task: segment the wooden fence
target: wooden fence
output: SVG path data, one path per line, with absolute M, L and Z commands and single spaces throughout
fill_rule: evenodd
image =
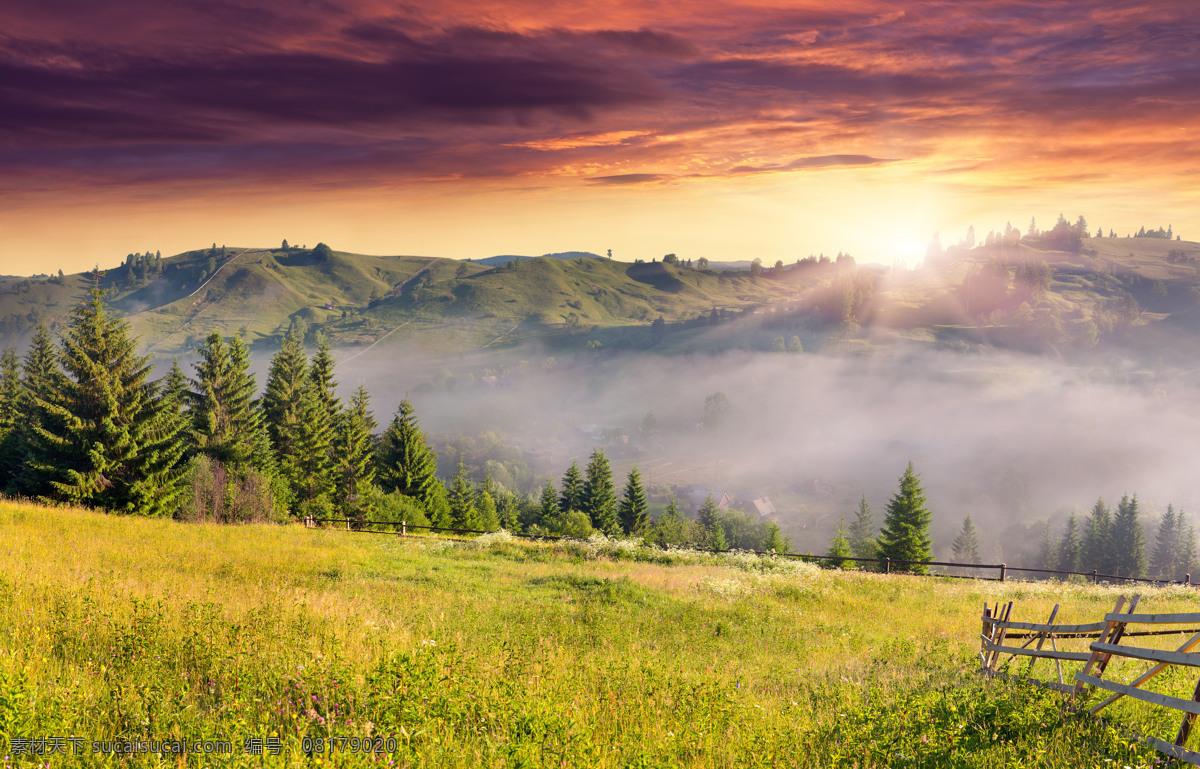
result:
M 1060 606 L 1056 605 L 1045 623 L 1016 622 L 1011 619 L 1013 602 L 984 607 L 980 650 L 981 670 L 985 675 L 1013 678 L 1068 694 L 1074 702 L 1091 689 L 1100 689 L 1113 694 L 1087 710 L 1095 715 L 1123 696 L 1182 712 L 1183 717 L 1173 743 L 1151 736 L 1135 735 L 1166 755 L 1200 766 L 1200 753 L 1186 748 L 1186 743 L 1200 709 L 1200 672 L 1190 700 L 1146 690 L 1142 686 L 1172 666 L 1200 668 L 1200 653 L 1192 651 L 1200 642 L 1200 613 L 1136 614 L 1139 595 L 1129 600 L 1121 595 L 1112 611 L 1099 622 L 1080 624 L 1053 624 Z M 1153 663 L 1147 670 L 1126 683 L 1104 676 L 1113 657 Z M 1126 638 L 1191 634 L 1190 638 L 1173 650 L 1149 648 L 1129 643 Z M 1048 680 L 1033 676 L 1034 665 L 1041 659 L 1053 661 L 1056 677 Z M 1010 657 L 1005 663 L 1010 668 L 1017 659 L 1029 658 L 1029 665 L 1023 674 L 999 669 L 1002 654 Z M 1063 663 L 1077 663 L 1082 667 L 1072 675 L 1064 677 Z M 1071 647 L 1085 642 L 1087 650 L 1059 648 L 1060 641 Z M 1149 630 L 1130 630 L 1130 626 L 1149 626 Z M 1017 640 L 1025 640 L 1021 645 L 1004 645 Z

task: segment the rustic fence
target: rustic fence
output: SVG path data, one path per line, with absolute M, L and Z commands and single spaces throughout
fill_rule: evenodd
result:
M 981 564 L 952 562 L 899 560 L 887 558 L 865 558 L 785 552 L 773 554 L 783 557 L 799 559 L 807 562 L 838 567 L 845 563 L 872 564 L 884 574 L 912 571 L 904 567 L 941 567 L 971 570 L 969 574 L 955 574 L 942 571 L 931 572 L 929 576 L 988 580 L 1005 582 L 1015 572 L 1035 573 L 1062 576 L 1080 576 L 1096 584 L 1102 581 L 1143 583 L 1167 585 L 1178 584 L 1191 585 L 1191 573 L 1187 574 L 1183 580 L 1174 581 L 1105 574 L 1097 571 L 1081 572 L 1015 567 L 1004 564 Z M 302 520 L 306 527 L 314 527 L 322 523 L 344 524 L 347 531 L 373 534 L 406 535 L 409 529 L 460 535 L 482 535 L 496 532 L 456 528 L 411 525 L 404 522 L 363 520 L 339 518 L 315 518 L 310 516 Z M 559 541 L 576 539 L 568 536 L 538 535 L 509 532 L 510 536 L 534 540 Z M 689 548 L 700 552 L 719 553 L 736 552 L 732 549 Z M 396 527 L 390 531 L 367 528 L 371 526 Z M 764 551 L 738 551 L 766 555 L 772 554 Z M 980 572 L 990 572 L 996 576 L 981 576 Z
M 1200 766 L 1200 753 L 1185 747 L 1196 717 L 1200 714 L 1200 673 L 1191 700 L 1146 690 L 1145 684 L 1172 666 L 1200 668 L 1200 653 L 1191 651 L 1200 644 L 1200 613 L 1135 614 L 1139 598 L 1136 594 L 1130 601 L 1121 595 L 1112 611 L 1099 622 L 1080 624 L 1053 624 L 1060 606 L 1056 605 L 1045 623 L 1016 622 L 1011 619 L 1013 602 L 984 607 L 980 650 L 981 670 L 985 675 L 1013 678 L 1068 694 L 1074 702 L 1091 689 L 1103 689 L 1112 695 L 1087 709 L 1090 714 L 1097 714 L 1123 696 L 1178 711 L 1184 715 L 1173 743 L 1147 735 L 1135 735 L 1166 755 Z M 1104 677 L 1113 657 L 1154 663 L 1150 668 L 1127 683 Z M 1149 648 L 1125 642 L 1131 638 L 1191 634 L 1190 638 L 1173 650 Z M 1053 661 L 1057 678 L 1048 681 L 1033 676 L 1034 665 L 1041 659 Z M 1019 658 L 1029 658 L 1029 668 L 1022 674 L 999 669 L 1001 655 L 1010 655 L 1006 663 L 1009 667 Z M 1063 663 L 1080 663 L 1081 669 L 1064 678 Z M 1085 641 L 1087 650 L 1059 649 L 1062 640 L 1070 646 Z M 1150 630 L 1129 630 L 1131 626 L 1150 626 Z M 1004 643 L 1024 639 L 1019 646 Z

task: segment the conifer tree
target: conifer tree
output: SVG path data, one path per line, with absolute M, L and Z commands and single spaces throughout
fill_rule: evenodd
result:
M 27 463 L 48 483 L 40 492 L 46 498 L 130 513 L 155 516 L 170 513 L 179 490 L 183 469 L 172 464 L 170 453 L 159 448 L 169 432 L 172 416 L 157 397 L 156 386 L 147 379 L 150 369 L 147 358 L 135 354 L 135 342 L 129 336 L 127 324 L 108 312 L 96 272 L 87 299 L 73 310 L 71 321 L 61 341 L 61 356 L 64 372 L 42 396 L 30 390 L 34 413 Z
M 610 464 L 602 449 L 594 449 L 588 466 L 584 490 L 585 504 L 584 510 L 589 516 L 593 527 L 608 536 L 614 536 L 621 533 L 617 512 L 617 502 Z
M 843 517 L 835 528 L 834 535 L 831 539 L 829 548 L 826 554 L 828 559 L 827 563 L 834 568 L 842 568 L 850 563 L 843 559 L 851 557 L 850 542 L 847 535 L 844 519 Z
M 551 479 L 547 478 L 542 490 L 540 500 L 540 511 L 538 519 L 535 523 L 540 526 L 548 528 L 560 512 L 558 494 Z
M 429 509 L 434 503 L 441 483 L 437 477 L 437 455 L 429 446 L 416 418 L 412 404 L 405 398 L 399 405 L 396 415 L 381 439 L 378 454 L 378 477 L 380 485 L 385 489 L 415 498 L 425 505 L 432 518 L 432 513 Z
M 851 555 L 856 558 L 872 559 L 878 557 L 878 533 L 872 512 L 863 494 L 856 512 L 855 518 L 850 527 L 848 539 Z
M 703 531 L 707 547 L 711 549 L 727 549 L 727 538 L 723 527 L 720 521 L 720 510 L 712 495 L 708 494 L 705 501 L 699 510 L 697 516 L 697 521 Z
M 47 496 L 51 493 L 50 481 L 53 475 L 52 471 L 43 471 L 29 461 L 31 448 L 35 439 L 35 427 L 39 425 L 43 416 L 36 404 L 38 399 L 46 400 L 59 389 L 63 379 L 53 339 L 46 325 L 39 323 L 23 361 L 21 391 L 19 402 L 19 419 L 16 427 L 15 441 L 9 461 L 14 469 L 6 486 L 8 493 L 34 497 Z
M 456 471 L 449 489 L 449 503 L 452 527 L 462 529 L 479 530 L 481 524 L 475 502 L 474 484 L 468 478 L 461 452 L 457 462 Z
M 559 509 L 563 514 L 574 510 L 583 511 L 586 503 L 584 478 L 577 462 L 573 461 L 563 478 L 559 501 Z
M 781 532 L 778 526 L 775 522 L 770 522 L 766 534 L 763 546 L 763 550 L 768 552 L 785 553 L 790 550 L 790 538 L 784 537 Z
M 952 544 L 952 549 L 954 560 L 963 563 L 975 564 L 980 561 L 978 534 L 970 515 L 966 515 L 962 527 Z
M 620 519 L 622 528 L 628 534 L 640 534 L 645 530 L 648 520 L 648 504 L 638 468 L 634 466 L 630 471 L 627 477 L 627 482 L 620 505 Z
M 257 385 L 249 369 L 249 355 L 245 344 L 237 337 L 226 341 L 219 333 L 213 332 L 198 349 L 199 359 L 195 365 L 195 376 L 189 396 L 192 418 L 192 429 L 198 451 L 219 462 L 236 477 L 243 477 L 251 467 L 269 478 L 273 473 L 274 465 L 272 452 L 262 450 L 266 436 L 263 413 L 255 397 Z
M 185 487 L 186 468 L 183 460 L 192 445 L 189 415 L 184 412 L 187 406 L 187 379 L 176 359 L 166 377 L 153 385 L 155 392 L 160 394 L 158 398 L 159 417 L 147 431 L 137 463 L 139 471 L 144 477 L 143 486 L 147 487 L 144 493 L 153 497 L 156 510 L 150 513 L 158 515 L 173 513 L 178 509 Z
M 1179 539 L 1180 545 L 1177 556 L 1175 574 L 1177 579 L 1193 574 L 1196 563 L 1196 534 L 1194 526 L 1189 523 L 1185 529 L 1182 510 L 1177 516 L 1177 529 L 1180 533 Z
M 302 487 L 308 484 L 303 476 L 302 434 L 305 429 L 304 422 L 309 415 L 313 402 L 308 384 L 307 363 L 298 338 L 294 333 L 288 333 L 280 350 L 272 359 L 262 401 L 267 432 L 276 461 L 278 473 L 286 489 L 289 502 L 295 504 L 302 500 Z
M 932 558 L 932 542 L 929 536 L 930 513 L 924 506 L 926 501 L 919 477 L 914 472 L 910 461 L 905 471 L 899 479 L 899 489 L 889 502 L 880 539 L 880 557 L 889 558 L 894 561 L 926 561 Z M 898 570 L 922 574 L 926 573 L 926 567 L 919 563 L 897 565 Z
M 20 470 L 23 458 L 23 445 L 19 428 L 21 420 L 23 388 L 20 371 L 20 362 L 15 350 L 11 347 L 5 349 L 0 358 L 0 492 L 4 491 L 11 483 Z
M 310 509 L 322 509 L 333 493 L 335 486 L 333 452 L 335 422 L 331 424 L 321 381 L 311 375 L 303 385 L 300 404 L 301 414 L 300 429 L 297 438 L 297 466 L 300 474 L 295 488 L 302 505 Z
M 1068 518 L 1065 529 L 1057 550 L 1055 569 L 1062 571 L 1077 572 L 1081 570 L 1080 559 L 1081 546 L 1079 532 L 1079 527 L 1075 511 L 1072 511 Z
M 488 531 L 495 531 L 499 530 L 500 526 L 496 505 L 492 496 L 487 490 L 481 490 L 478 496 L 477 504 L 478 516 L 481 530 Z
M 1093 570 L 1103 574 L 1112 574 L 1114 567 L 1112 552 L 1112 529 L 1111 513 L 1103 498 L 1097 500 L 1085 523 L 1081 544 L 1081 561 L 1082 571 Z
M 1176 522 L 1177 518 L 1173 505 L 1169 504 L 1167 511 L 1161 519 L 1157 533 L 1156 543 L 1151 560 L 1151 571 L 1154 577 L 1160 579 L 1172 579 L 1177 559 L 1177 552 L 1179 543 L 1177 539 Z
M 1116 574 L 1122 576 L 1144 577 L 1146 565 L 1145 535 L 1140 522 L 1136 494 L 1132 497 L 1124 495 L 1113 518 L 1112 527 Z
M 347 518 L 361 520 L 369 517 L 370 509 L 367 494 L 373 486 L 375 478 L 374 448 L 372 436 L 376 426 L 374 415 L 369 409 L 369 393 L 360 385 L 348 407 L 339 419 L 339 428 L 334 454 L 336 462 L 336 482 L 335 503 L 345 514 Z

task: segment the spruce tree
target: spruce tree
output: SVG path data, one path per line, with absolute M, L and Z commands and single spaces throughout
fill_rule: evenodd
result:
M 368 518 L 371 511 L 367 494 L 373 487 L 375 476 L 374 447 L 372 435 L 376 427 L 374 415 L 369 409 L 369 393 L 360 385 L 348 407 L 339 419 L 338 433 L 334 454 L 336 465 L 336 480 L 335 503 L 343 512 L 348 519 L 362 520 Z
M 28 464 L 47 483 L 39 492 L 48 499 L 144 515 L 162 515 L 172 512 L 183 470 L 172 463 L 171 453 L 159 447 L 168 437 L 172 416 L 157 396 L 156 386 L 147 379 L 150 371 L 147 357 L 137 356 L 125 322 L 108 313 L 97 272 L 87 299 L 73 310 L 70 324 L 60 342 L 63 372 L 43 395 L 30 391 L 34 415 L 31 427 Z
M 481 529 L 485 531 L 497 531 L 500 527 L 496 504 L 491 494 L 487 491 L 481 489 L 477 499 L 478 518 Z
M 1176 516 L 1173 506 L 1169 504 L 1167 511 L 1162 517 L 1158 528 L 1155 547 L 1151 560 L 1151 572 L 1156 579 L 1172 579 L 1177 557 L 1177 552 L 1179 543 L 1176 538 Z
M 479 530 L 481 524 L 475 502 L 474 484 L 468 478 L 461 452 L 457 462 L 456 471 L 449 489 L 449 503 L 452 527 L 460 529 Z
M 872 512 L 863 494 L 856 512 L 855 518 L 850 527 L 848 539 L 851 555 L 856 558 L 872 559 L 878 557 L 878 533 Z
M 1068 518 L 1064 532 L 1057 549 L 1055 569 L 1062 571 L 1077 572 L 1081 570 L 1080 559 L 1081 546 L 1079 532 L 1079 527 L 1076 514 L 1073 510 Z
M 1111 513 L 1103 498 L 1097 500 L 1085 523 L 1081 544 L 1081 566 L 1084 571 L 1093 570 L 1103 574 L 1112 574 L 1114 567 L 1112 540 L 1112 526 Z
M 198 349 L 199 359 L 195 365 L 195 376 L 189 398 L 191 404 L 192 426 L 197 450 L 221 464 L 236 477 L 244 477 L 250 468 L 268 477 L 273 476 L 274 463 L 271 451 L 261 451 L 266 435 L 262 410 L 255 398 L 257 385 L 249 369 L 249 355 L 245 343 L 236 338 L 226 341 L 219 333 L 213 332 Z
M 1145 535 L 1140 522 L 1136 495 L 1130 497 L 1124 495 L 1118 506 L 1117 511 L 1113 518 L 1112 526 L 1116 573 L 1120 576 L 1143 577 L 1146 569 L 1146 550 Z
M 952 544 L 952 549 L 954 560 L 961 563 L 977 564 L 980 560 L 978 534 L 970 515 L 966 515 L 960 531 Z
M 542 490 L 540 500 L 540 511 L 536 525 L 546 528 L 550 528 L 560 512 L 558 494 L 551 479 L 547 478 Z
M 586 503 L 585 492 L 585 484 L 582 472 L 578 466 L 577 462 L 573 461 L 563 478 L 559 500 L 559 512 L 566 513 L 572 511 L 583 511 Z
M 584 490 L 585 506 L 584 510 L 589 516 L 593 527 L 608 536 L 615 536 L 621 533 L 617 512 L 617 500 L 610 465 L 602 449 L 594 449 L 587 470 Z
M 645 530 L 648 520 L 648 504 L 638 468 L 634 465 L 627 477 L 627 482 L 620 505 L 620 519 L 623 530 L 628 534 L 641 534 Z
M 789 552 L 791 544 L 789 538 L 783 536 L 778 526 L 775 522 L 769 522 L 763 545 L 763 550 L 768 552 L 783 553 Z
M 160 413 L 153 429 L 148 430 L 138 461 L 139 468 L 144 477 L 143 486 L 156 488 L 157 515 L 177 512 L 185 490 L 186 476 L 184 457 L 193 445 L 189 416 L 186 412 L 187 404 L 187 379 L 176 359 L 166 377 L 152 386 L 159 395 L 158 402 Z
M 381 438 L 377 459 L 379 484 L 384 489 L 415 498 L 421 502 L 432 516 L 430 509 L 441 483 L 437 477 L 437 455 L 428 445 L 415 417 L 412 404 L 405 398 L 399 405 L 395 417 Z
M 899 490 L 888 503 L 884 524 L 880 538 L 880 557 L 889 558 L 894 561 L 926 561 L 932 558 L 932 542 L 929 536 L 931 514 L 924 506 L 926 501 L 919 477 L 914 472 L 910 461 L 899 480 Z M 928 570 L 922 563 L 898 564 L 897 570 L 923 574 Z
M 294 486 L 302 505 L 309 509 L 324 509 L 334 491 L 335 483 L 334 463 L 332 455 L 336 422 L 330 421 L 323 385 L 320 379 L 310 376 L 304 384 L 301 395 L 301 417 L 299 434 L 297 440 L 298 455 L 296 459 L 299 472 L 298 484 Z
M 19 426 L 21 421 L 22 409 L 23 386 L 21 381 L 20 362 L 15 350 L 11 347 L 5 349 L 0 358 L 0 493 L 8 488 L 20 471 L 24 453 Z
M 727 548 L 727 538 L 720 520 L 720 510 L 712 495 L 708 494 L 705 501 L 698 512 L 697 521 L 703 531 L 707 548 L 723 550 Z
M 53 339 L 47 327 L 39 322 L 23 361 L 19 416 L 10 461 L 15 469 L 6 486 L 9 493 L 33 497 L 49 496 L 51 492 L 52 470 L 43 471 L 29 461 L 31 449 L 35 439 L 35 429 L 41 422 L 43 415 L 37 404 L 39 399 L 46 400 L 61 387 L 63 377 Z
M 834 535 L 831 539 L 829 548 L 826 554 L 827 558 L 827 564 L 835 568 L 844 568 L 849 562 L 844 559 L 851 557 L 850 543 L 843 517 L 835 528 Z
M 294 333 L 288 333 L 280 350 L 272 359 L 262 400 L 265 423 L 271 446 L 275 456 L 278 473 L 286 489 L 289 503 L 296 504 L 302 501 L 302 487 L 307 485 L 304 477 L 302 435 L 313 401 L 307 373 L 307 363 L 298 338 Z M 294 508 L 293 514 L 300 514 Z

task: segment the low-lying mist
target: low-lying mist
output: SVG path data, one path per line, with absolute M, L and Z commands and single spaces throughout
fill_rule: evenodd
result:
M 407 392 L 425 431 L 439 440 L 494 432 L 500 441 L 520 448 L 532 472 L 527 482 L 558 481 L 573 458 L 584 465 L 594 446 L 606 449 L 621 487 L 628 468 L 637 463 L 650 486 L 701 484 L 718 498 L 727 491 L 743 503 L 768 495 L 799 550 L 823 551 L 840 516 L 849 521 L 864 493 L 878 522 L 909 460 L 922 478 L 933 518 L 934 554 L 944 557 L 966 514 L 980 527 L 984 559 L 1027 552 L 1037 524 L 1048 520 L 1059 531 L 1071 507 L 1085 511 L 1101 496 L 1113 504 L 1124 494 L 1137 494 L 1148 525 L 1172 503 L 1190 513 L 1200 507 L 1194 464 L 1200 453 L 1200 386 L 1181 373 L 1145 371 L 1115 359 L 1091 367 L 1005 353 L 966 354 L 897 347 L 867 355 L 839 355 L 737 352 L 683 357 L 592 352 L 563 357 L 532 347 L 471 358 L 427 358 L 414 354 L 360 356 L 338 367 L 338 379 L 346 396 L 361 383 L 368 388 L 382 430 Z M 730 407 L 718 424 L 704 412 L 707 397 L 724 392 Z M 441 456 L 440 472 L 453 473 L 454 456 Z

